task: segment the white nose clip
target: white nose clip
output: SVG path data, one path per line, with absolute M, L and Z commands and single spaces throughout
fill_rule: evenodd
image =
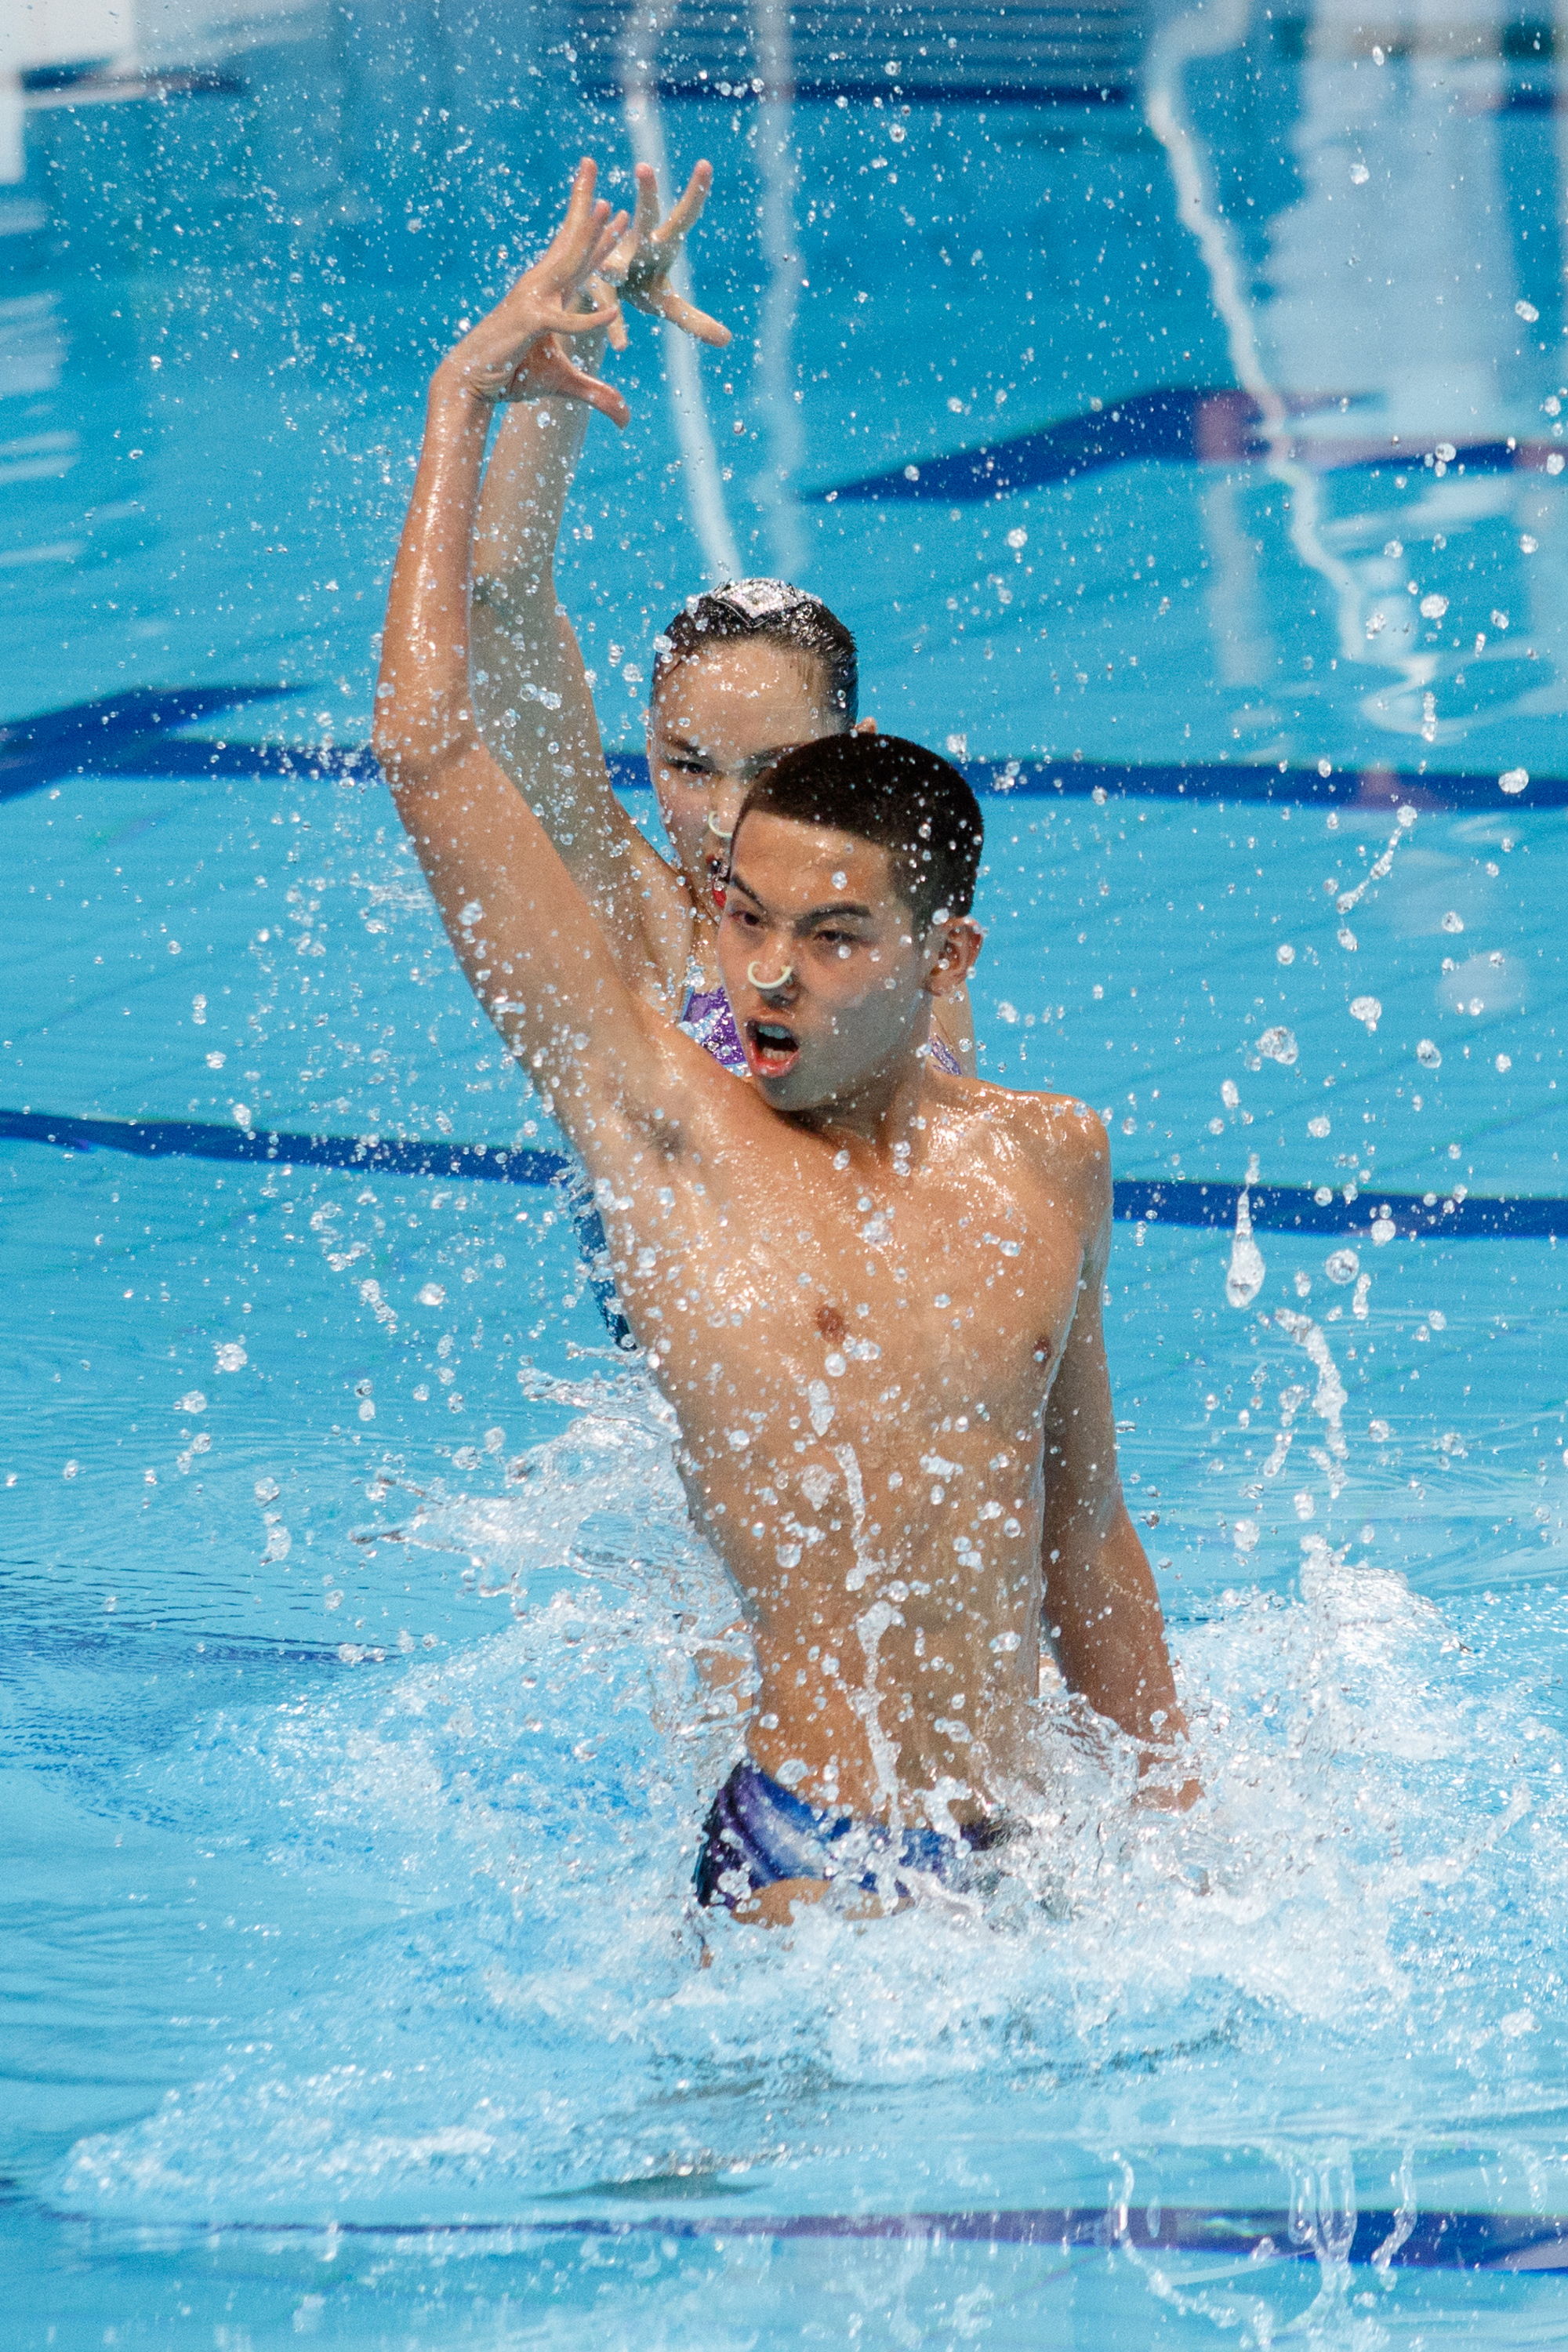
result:
M 711 811 L 705 816 L 705 829 L 710 833 L 718 839 L 727 843 L 733 839 L 733 828 L 727 829 L 720 827 L 714 822 Z
M 781 992 L 792 984 L 795 977 L 793 965 L 787 965 L 778 976 L 765 979 L 758 976 L 754 961 L 747 966 L 747 978 L 759 993 L 769 994 Z

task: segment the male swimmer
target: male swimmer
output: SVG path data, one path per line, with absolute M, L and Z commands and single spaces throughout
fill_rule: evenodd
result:
M 717 971 L 718 897 L 736 814 L 750 782 L 783 749 L 856 727 L 858 696 L 857 648 L 850 632 L 822 601 L 782 581 L 748 579 L 689 599 L 657 639 L 646 730 L 648 769 L 674 859 L 661 857 L 625 811 L 610 784 L 579 641 L 556 596 L 552 561 L 591 405 L 579 379 L 595 367 L 607 334 L 597 328 L 579 336 L 570 360 L 549 340 L 529 352 L 483 479 L 475 539 L 470 676 L 476 713 L 489 748 L 525 795 L 605 929 L 623 978 L 741 1076 L 745 1055 Z M 636 214 L 598 272 L 599 286 L 713 347 L 729 342 L 729 330 L 673 293 L 668 273 L 708 200 L 712 167 L 700 162 L 680 200 L 661 223 L 655 173 L 639 165 Z M 956 1070 L 973 1048 L 968 1003 L 962 988 L 935 1011 L 931 1043 L 937 1058 Z M 625 330 L 612 315 L 607 340 L 624 347 Z
M 1009 1796 L 1033 1785 L 1042 1640 L 1049 1640 L 1068 1686 L 1137 1743 L 1151 1798 L 1187 1801 L 1184 1738 L 1153 1583 L 1119 1486 L 1100 1310 L 1110 1208 L 1107 1137 L 1093 1115 L 1066 1097 L 1015 1093 L 939 1069 L 925 1048 L 931 1013 L 971 971 L 982 942 L 968 912 L 982 845 L 980 810 L 957 771 L 914 743 L 841 734 L 789 751 L 753 782 L 737 817 L 717 954 L 752 1080 L 739 1086 L 627 981 L 583 891 L 483 742 L 468 696 L 467 625 L 479 481 L 495 403 L 515 395 L 531 351 L 606 321 L 608 303 L 584 313 L 582 293 L 617 231 L 584 161 L 554 243 L 436 371 L 416 481 L 392 581 L 375 747 L 470 984 L 563 1126 L 594 1181 L 628 1316 L 679 1425 L 679 1462 L 693 1514 L 742 1592 L 760 1678 L 745 1752 L 709 1816 L 698 1893 L 766 1923 L 838 1887 L 858 1906 L 891 1906 L 938 1883 L 962 1889 L 1007 1832 Z M 584 376 L 578 394 L 615 415 L 617 397 Z

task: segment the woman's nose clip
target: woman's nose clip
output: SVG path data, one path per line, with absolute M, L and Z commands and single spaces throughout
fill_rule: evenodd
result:
M 792 984 L 795 977 L 793 965 L 787 965 L 780 974 L 774 977 L 763 978 L 758 975 L 755 960 L 747 966 L 747 977 L 752 985 L 762 994 L 780 993 Z
M 715 823 L 712 814 L 710 810 L 705 818 L 705 828 L 717 838 L 724 842 L 730 842 L 733 836 L 733 828 L 725 829 Z

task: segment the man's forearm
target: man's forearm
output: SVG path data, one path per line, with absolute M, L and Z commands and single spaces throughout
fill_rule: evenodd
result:
M 1134 1739 L 1168 1743 L 1186 1730 L 1175 1694 L 1160 1604 L 1146 1555 L 1124 1506 L 1117 1507 L 1103 1534 L 1063 1530 L 1045 1562 L 1045 1614 L 1058 1662 L 1068 1686 Z

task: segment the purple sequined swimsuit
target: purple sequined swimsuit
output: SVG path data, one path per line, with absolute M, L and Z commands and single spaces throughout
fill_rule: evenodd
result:
M 744 1049 L 727 995 L 721 987 L 710 991 L 689 988 L 677 1023 L 683 1032 L 699 1043 L 726 1069 L 738 1076 L 747 1075 Z M 933 1031 L 931 1040 L 931 1057 L 935 1066 L 953 1075 L 960 1074 L 960 1064 L 944 1040 Z
M 676 1025 L 702 1046 L 726 1069 L 738 1076 L 747 1075 L 744 1049 L 727 995 L 721 987 L 707 992 L 689 987 Z

